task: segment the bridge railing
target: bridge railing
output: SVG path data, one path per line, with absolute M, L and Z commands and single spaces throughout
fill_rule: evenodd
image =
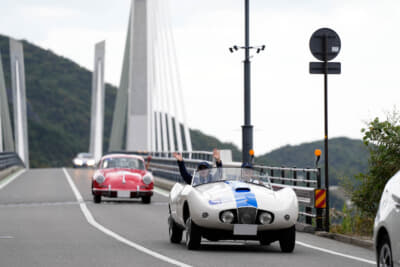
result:
M 322 220 L 323 216 L 323 209 L 315 208 L 315 190 L 321 188 L 321 170 L 317 168 L 275 167 L 259 165 L 254 165 L 254 169 L 264 170 L 268 175 L 271 181 L 272 186 L 274 190 L 279 190 L 285 187 L 291 187 L 295 192 L 298 198 L 299 206 L 299 222 L 314 226 L 318 229 L 322 229 L 323 224 Z M 155 176 L 182 183 L 184 182 L 180 175 L 178 166 L 172 152 L 151 152 L 140 151 L 136 152 L 121 152 L 123 153 L 140 155 L 144 157 L 151 156 L 150 168 Z M 198 163 L 206 161 L 210 164 L 214 164 L 212 152 L 200 151 L 186 152 L 182 153 L 186 167 L 189 172 L 193 172 L 197 167 Z M 237 167 L 242 164 L 238 162 L 224 162 L 224 167 Z
M 10 167 L 16 166 L 20 166 L 24 167 L 24 165 L 22 161 L 18 155 L 16 153 L 12 152 L 3 152 L 1 153 L 0 154 L 0 171 L 6 169 Z

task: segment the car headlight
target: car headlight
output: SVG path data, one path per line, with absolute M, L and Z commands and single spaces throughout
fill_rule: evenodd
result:
M 222 211 L 220 218 L 223 223 L 232 223 L 234 219 L 234 215 L 232 211 L 224 211 L 223 213 Z
M 87 163 L 88 166 L 92 166 L 95 165 L 95 160 L 88 160 Z
M 95 177 L 95 181 L 99 184 L 103 183 L 105 181 L 105 177 L 102 175 L 98 175 Z
M 269 224 L 271 223 L 273 218 L 271 214 L 267 212 L 262 212 L 261 214 L 260 212 L 259 218 L 259 222 L 264 225 Z
M 83 161 L 79 159 L 74 159 L 73 162 L 75 165 L 82 165 L 83 163 Z
M 142 179 L 144 184 L 148 185 L 152 183 L 153 181 L 153 177 L 149 174 L 145 174 L 147 175 L 144 175 Z

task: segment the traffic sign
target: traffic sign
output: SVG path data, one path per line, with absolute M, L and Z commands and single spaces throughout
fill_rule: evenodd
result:
M 310 43 L 309 44 L 311 52 L 314 56 L 316 58 L 321 61 L 330 61 L 336 57 L 339 53 L 341 48 L 341 41 L 337 33 L 331 29 L 327 28 L 321 28 L 313 33 L 310 39 Z
M 326 70 L 326 75 L 327 74 L 341 74 L 341 63 L 339 62 L 310 62 L 310 68 L 309 70 L 311 74 L 324 74 Z M 327 68 L 325 70 L 325 63 L 327 66 Z

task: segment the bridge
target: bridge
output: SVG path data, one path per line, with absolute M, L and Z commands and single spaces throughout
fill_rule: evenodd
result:
M 0 59 L 0 257 L 2 266 L 56 266 L 109 265 L 160 266 L 170 265 L 187 266 L 242 266 L 257 265 L 278 266 L 285 265 L 318 266 L 322 265 L 365 266 L 375 264 L 375 255 L 371 249 L 339 242 L 313 234 L 325 230 L 327 208 L 317 208 L 315 190 L 322 188 L 320 168 L 313 169 L 288 167 L 254 166 L 267 172 L 274 188 L 292 187 L 298 196 L 300 207 L 296 248 L 294 253 L 283 257 L 277 244 L 260 247 L 257 242 L 204 242 L 200 252 L 187 252 L 183 244 L 171 245 L 168 241 L 167 219 L 168 191 L 175 182 L 182 182 L 172 152 L 177 151 L 182 153 L 189 169 L 194 169 L 199 161 L 207 161 L 213 164 L 212 153 L 208 151 L 193 151 L 179 77 L 179 73 L 167 3 L 163 1 L 132 0 L 120 83 L 116 100 L 108 151 L 103 151 L 104 105 L 105 88 L 104 84 L 106 43 L 102 41 L 95 45 L 92 89 L 90 144 L 88 148 L 98 162 L 103 154 L 115 151 L 153 157 L 150 167 L 156 178 L 155 198 L 151 205 L 142 205 L 135 201 L 106 201 L 101 205 L 93 205 L 90 188 L 93 170 L 57 169 L 30 169 L 26 101 L 25 74 L 22 42 L 10 39 L 11 78 L 13 101 L 13 128 L 8 104 L 2 64 Z M 231 151 L 222 151 L 224 163 L 236 165 L 241 163 L 233 162 Z

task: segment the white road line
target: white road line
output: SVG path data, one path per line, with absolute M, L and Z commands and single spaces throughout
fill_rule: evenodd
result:
M 169 191 L 162 189 L 158 187 L 154 187 L 153 191 L 156 193 L 161 195 L 165 197 L 169 197 Z
M 13 181 L 19 177 L 24 173 L 26 172 L 26 169 L 23 169 L 21 170 L 5 179 L 0 182 L 0 190 L 7 186 L 9 184 Z
M 12 239 L 15 237 L 11 236 L 0 236 L 0 239 Z
M 373 265 L 376 265 L 376 262 L 362 258 L 349 255 L 337 252 L 331 250 L 318 247 L 311 245 L 298 241 L 296 241 L 296 244 L 309 248 L 320 251 L 330 254 L 334 255 L 339 256 L 350 259 Z
M 98 223 L 93 217 L 91 213 L 84 202 L 82 197 L 79 191 L 68 173 L 64 167 L 63 169 L 64 173 L 67 180 L 76 198 L 80 204 L 80 208 L 86 219 L 89 224 L 106 234 L 123 243 L 140 251 L 158 259 L 171 264 L 178 266 L 187 267 L 191 267 L 191 266 L 173 259 L 165 256 L 142 246 L 129 240 Z

